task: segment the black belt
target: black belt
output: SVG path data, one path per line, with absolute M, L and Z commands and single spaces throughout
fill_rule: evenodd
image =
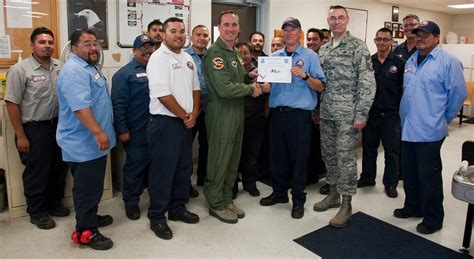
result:
M 158 118 L 162 117 L 167 118 L 179 120 L 181 120 L 181 118 L 167 115 L 161 114 L 151 114 L 149 115 L 153 118 Z
M 24 123 L 23 126 L 37 126 L 48 125 L 57 124 L 58 120 L 58 118 L 55 118 L 50 120 L 36 121 L 32 121 Z
M 274 110 L 282 112 L 291 112 L 300 110 L 302 109 L 295 108 L 284 106 L 278 106 L 280 107 L 271 108 Z

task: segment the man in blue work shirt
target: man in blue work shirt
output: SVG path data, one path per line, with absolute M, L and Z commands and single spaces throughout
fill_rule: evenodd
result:
M 149 96 L 148 79 L 146 71 L 146 67 L 149 59 L 155 48 L 155 41 L 149 36 L 145 34 L 136 37 L 133 44 L 133 49 L 134 59 L 129 63 L 116 72 L 112 79 L 112 88 L 111 93 L 114 116 L 114 125 L 118 136 L 118 140 L 122 143 L 126 153 L 126 161 L 122 171 L 123 179 L 123 184 L 122 193 L 125 206 L 126 216 L 132 220 L 136 220 L 140 218 L 139 200 L 144 188 L 145 177 L 149 176 L 147 173 L 150 163 L 146 136 L 146 132 L 149 116 Z
M 205 119 L 205 110 L 208 100 L 208 92 L 201 65 L 203 57 L 207 50 L 207 46 L 210 40 L 210 34 L 208 28 L 203 25 L 197 25 L 192 29 L 191 41 L 192 45 L 184 51 L 192 56 L 194 62 L 195 62 L 201 90 L 201 108 L 195 126 L 192 128 L 193 140 L 198 132 L 198 136 L 199 148 L 197 174 L 197 186 L 203 186 L 206 178 L 208 146 Z M 190 191 L 190 197 L 196 197 L 200 194 L 191 186 Z
M 437 24 L 431 21 L 423 21 L 413 31 L 416 36 L 416 46 L 418 50 L 408 60 L 405 66 L 404 81 L 404 90 L 400 106 L 400 114 L 402 129 L 401 160 L 404 182 L 405 199 L 404 207 L 394 211 L 394 216 L 398 218 L 423 217 L 423 221 L 415 228 L 419 233 L 430 234 L 442 228 L 444 215 L 443 206 L 442 162 L 440 152 L 443 141 L 448 134 L 448 125 L 457 115 L 467 95 L 465 79 L 460 61 L 453 57 L 438 46 L 440 35 L 440 29 Z
M 110 215 L 102 216 L 97 215 L 98 205 L 102 197 L 107 156 L 116 143 L 113 125 L 112 105 L 108 91 L 107 82 L 97 65 L 100 56 L 99 49 L 99 44 L 93 31 L 87 30 L 79 30 L 72 33 L 71 38 L 71 53 L 59 75 L 57 82 L 57 92 L 59 104 L 59 119 L 56 137 L 58 144 L 62 150 L 63 160 L 67 162 L 70 166 L 73 178 L 73 198 L 76 215 L 76 230 L 73 234 L 77 242 L 97 250 L 107 250 L 113 246 L 112 239 L 102 236 L 97 227 L 103 227 L 112 223 L 113 219 Z
M 264 206 L 270 206 L 279 203 L 288 203 L 287 190 L 291 182 L 293 206 L 291 216 L 297 219 L 302 218 L 304 214 L 304 204 L 306 200 L 304 189 L 306 185 L 308 156 L 310 149 L 311 125 L 311 112 L 317 104 L 317 92 L 323 92 L 325 77 L 321 67 L 318 55 L 313 51 L 302 46 L 299 42 L 302 33 L 301 24 L 298 19 L 290 17 L 281 26 L 286 43 L 286 47 L 273 53 L 272 56 L 281 57 L 292 57 L 292 83 L 274 83 L 270 93 L 269 106 L 272 113 L 270 125 L 270 168 L 273 191 L 271 195 L 261 199 L 260 204 Z

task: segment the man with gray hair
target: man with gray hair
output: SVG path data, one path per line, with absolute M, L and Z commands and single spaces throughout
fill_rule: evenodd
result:
M 322 67 L 327 77 L 326 88 L 323 94 L 320 110 L 321 124 L 321 141 L 323 158 L 327 167 L 326 181 L 330 186 L 330 192 L 324 199 L 314 205 L 314 211 L 325 211 L 331 208 L 341 207 L 339 211 L 330 221 L 330 225 L 339 228 L 345 227 L 352 217 L 351 197 L 356 193 L 357 178 L 356 151 L 359 132 L 365 127 L 369 111 L 374 99 L 376 87 L 370 54 L 366 44 L 361 40 L 351 35 L 346 29 L 349 22 L 349 17 L 346 9 L 341 6 L 332 6 L 327 19 L 328 24 L 333 34 L 332 39 L 319 50 Z M 340 194 L 343 198 L 341 206 Z
M 393 53 L 404 59 L 405 61 L 417 50 L 415 44 L 415 34 L 412 33 L 412 30 L 418 25 L 419 21 L 419 17 L 417 15 L 411 14 L 407 14 L 403 19 L 402 29 L 406 37 L 406 41 L 396 47 L 393 51 Z

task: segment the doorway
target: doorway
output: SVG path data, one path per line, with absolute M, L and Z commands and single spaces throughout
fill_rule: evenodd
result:
M 239 41 L 248 41 L 250 34 L 256 31 L 256 30 L 257 8 L 246 5 L 223 4 L 219 3 L 212 3 L 212 19 L 211 23 L 213 27 L 212 30 L 212 36 L 213 42 L 218 37 L 214 37 L 214 33 L 217 29 L 220 14 L 222 11 L 231 10 L 235 12 L 239 16 L 239 20 L 241 32 L 239 37 Z

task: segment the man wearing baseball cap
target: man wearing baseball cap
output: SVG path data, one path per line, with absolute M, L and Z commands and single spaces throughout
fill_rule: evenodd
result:
M 146 66 L 151 55 L 155 50 L 155 41 L 149 35 L 143 34 L 136 37 L 133 44 L 133 60 L 116 72 L 112 79 L 112 86 L 111 95 L 113 107 L 114 119 L 114 124 L 118 139 L 122 144 L 126 153 L 126 161 L 122 171 L 123 181 L 123 187 L 122 191 L 125 204 L 126 216 L 132 220 L 136 220 L 140 218 L 139 200 L 144 188 L 144 182 L 150 164 L 147 145 L 146 132 L 149 116 L 149 96 L 148 79 L 146 71 Z
M 269 105 L 272 114 L 269 133 L 270 139 L 270 168 L 273 192 L 268 196 L 260 200 L 261 206 L 271 206 L 278 203 L 288 203 L 288 198 L 287 190 L 290 183 L 293 204 L 291 216 L 296 219 L 302 218 L 304 214 L 304 205 L 306 198 L 305 190 L 307 174 L 307 164 L 310 147 L 311 125 L 311 111 L 317 106 L 317 95 L 324 90 L 326 78 L 321 67 L 318 55 L 312 50 L 304 47 L 299 43 L 302 33 L 300 20 L 290 17 L 282 23 L 283 36 L 286 42 L 286 47 L 271 54 L 275 57 L 291 57 L 292 66 L 291 71 L 292 78 L 291 83 L 273 83 L 270 94 Z
M 416 45 L 417 51 L 408 60 L 405 66 L 404 79 L 404 90 L 400 106 L 400 114 L 402 130 L 401 157 L 401 163 L 403 172 L 405 197 L 404 207 L 394 211 L 394 216 L 398 218 L 423 217 L 422 222 L 415 228 L 420 234 L 431 234 L 442 228 L 444 215 L 443 206 L 442 162 L 440 155 L 441 146 L 448 133 L 448 125 L 457 115 L 467 95 L 463 71 L 460 61 L 439 47 L 440 29 L 438 25 L 431 21 L 423 21 L 412 31 L 416 36 Z

